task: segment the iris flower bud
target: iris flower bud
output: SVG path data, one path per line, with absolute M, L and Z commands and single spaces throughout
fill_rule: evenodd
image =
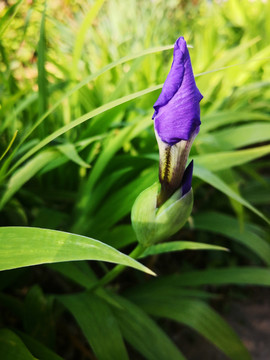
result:
M 176 42 L 174 48 L 174 57 L 171 69 L 163 86 L 162 92 L 154 105 L 154 112 L 153 116 L 156 136 L 159 148 L 159 170 L 160 192 L 158 184 L 154 184 L 139 195 L 132 209 L 132 223 L 140 243 L 146 246 L 165 239 L 177 232 L 184 224 L 190 215 L 193 204 L 193 198 L 191 186 L 193 163 L 192 161 L 186 169 L 186 164 L 193 141 L 200 129 L 200 102 L 203 97 L 196 85 L 188 49 L 184 38 L 180 37 Z
M 165 82 L 161 93 L 154 106 L 155 111 L 153 116 L 156 136 L 159 148 L 160 160 L 160 166 L 159 177 L 161 185 L 161 190 L 158 200 L 158 205 L 167 200 L 180 185 L 182 180 L 191 146 L 194 139 L 198 133 L 200 128 L 200 102 L 203 97 L 199 91 L 196 85 L 188 49 L 184 38 L 180 37 L 176 42 L 174 48 L 174 57 L 171 69 Z

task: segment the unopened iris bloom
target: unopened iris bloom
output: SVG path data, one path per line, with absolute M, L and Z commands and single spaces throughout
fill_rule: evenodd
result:
M 155 126 L 155 132 L 159 147 L 160 159 L 160 171 L 159 175 L 161 186 L 161 190 L 159 198 L 159 203 L 163 203 L 178 188 L 183 185 L 187 192 L 191 186 L 192 173 L 185 177 L 190 184 L 190 186 L 185 186 L 182 182 L 187 160 L 192 143 L 200 128 L 200 102 L 203 97 L 197 87 L 195 81 L 188 49 L 184 38 L 180 37 L 175 43 L 174 50 L 174 57 L 171 69 L 163 86 L 162 92 L 153 107 L 155 110 L 153 117 Z
M 166 239 L 177 232 L 186 222 L 191 213 L 193 205 L 193 195 L 191 185 L 193 169 L 193 161 L 185 168 L 192 143 L 200 128 L 200 102 L 203 97 L 196 85 L 188 49 L 184 38 L 180 37 L 176 42 L 174 48 L 174 56 L 172 66 L 165 82 L 161 93 L 154 106 L 155 111 L 153 115 L 155 132 L 159 148 L 159 174 L 160 186 L 157 182 L 141 193 L 136 200 L 132 209 L 132 223 L 139 242 L 145 247 Z

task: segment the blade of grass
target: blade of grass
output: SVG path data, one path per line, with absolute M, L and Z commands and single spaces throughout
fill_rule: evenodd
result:
M 71 75 L 73 79 L 75 79 L 77 74 L 78 66 L 79 59 L 80 59 L 87 30 L 91 27 L 92 24 L 98 13 L 105 1 L 106 0 L 96 0 L 93 5 L 89 10 L 86 15 L 80 27 L 76 40 L 73 53 Z
M 7 188 L 2 197 L 0 203 L 0 209 L 2 209 L 9 199 L 28 181 L 40 170 L 49 163 L 54 160 L 59 156 L 59 152 L 51 150 L 45 150 L 32 159 L 14 173 L 8 181 Z
M 9 26 L 13 19 L 16 15 L 23 1 L 24 0 L 19 0 L 11 6 L 9 7 L 5 14 L 2 18 L 0 24 L 0 38 L 2 38 L 5 32 Z
M 37 78 L 38 86 L 38 101 L 39 113 L 39 117 L 46 112 L 47 106 L 47 82 L 45 65 L 46 59 L 46 41 L 45 30 L 46 8 L 46 2 L 45 2 L 41 20 L 40 31 L 40 36 L 38 46 L 38 80 Z
M 0 158 L 0 162 L 2 160 L 7 153 L 11 147 L 16 138 L 18 131 L 18 129 L 14 134 L 11 140 L 6 149 L 3 153 Z

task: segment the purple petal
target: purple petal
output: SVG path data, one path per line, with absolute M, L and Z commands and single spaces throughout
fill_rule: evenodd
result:
M 191 188 L 192 179 L 193 171 L 193 159 L 189 164 L 184 173 L 181 186 L 182 186 L 182 196 L 184 196 Z
M 183 37 L 180 37 L 176 42 L 174 48 L 174 58 L 171 69 L 165 82 L 161 93 L 154 106 L 155 111 L 153 117 L 155 121 L 155 128 L 160 138 L 165 142 L 172 145 L 182 140 L 189 140 L 192 134 L 200 125 L 200 102 L 203 97 L 196 86 L 189 54 L 186 43 Z

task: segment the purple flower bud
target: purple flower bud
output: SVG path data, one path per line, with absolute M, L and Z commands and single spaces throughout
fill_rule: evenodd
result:
M 162 92 L 153 107 L 155 110 L 153 117 L 155 124 L 155 130 L 162 141 L 170 145 L 174 145 L 181 140 L 189 140 L 194 132 L 198 133 L 200 124 L 200 108 L 199 103 L 203 97 L 196 86 L 187 45 L 183 37 L 181 37 L 175 42 L 174 51 L 174 57 L 171 69 L 163 86 Z
M 163 86 L 162 92 L 153 107 L 155 111 L 153 115 L 155 130 L 159 148 L 160 158 L 160 166 L 159 177 L 161 185 L 161 189 L 156 206 L 163 204 L 179 187 L 182 187 L 182 194 L 188 192 L 191 186 L 193 163 L 185 170 L 186 164 L 192 143 L 199 131 L 201 122 L 200 119 L 200 102 L 203 97 L 197 87 L 195 82 L 189 54 L 186 43 L 182 36 L 176 42 L 174 48 L 174 57 L 171 69 Z

